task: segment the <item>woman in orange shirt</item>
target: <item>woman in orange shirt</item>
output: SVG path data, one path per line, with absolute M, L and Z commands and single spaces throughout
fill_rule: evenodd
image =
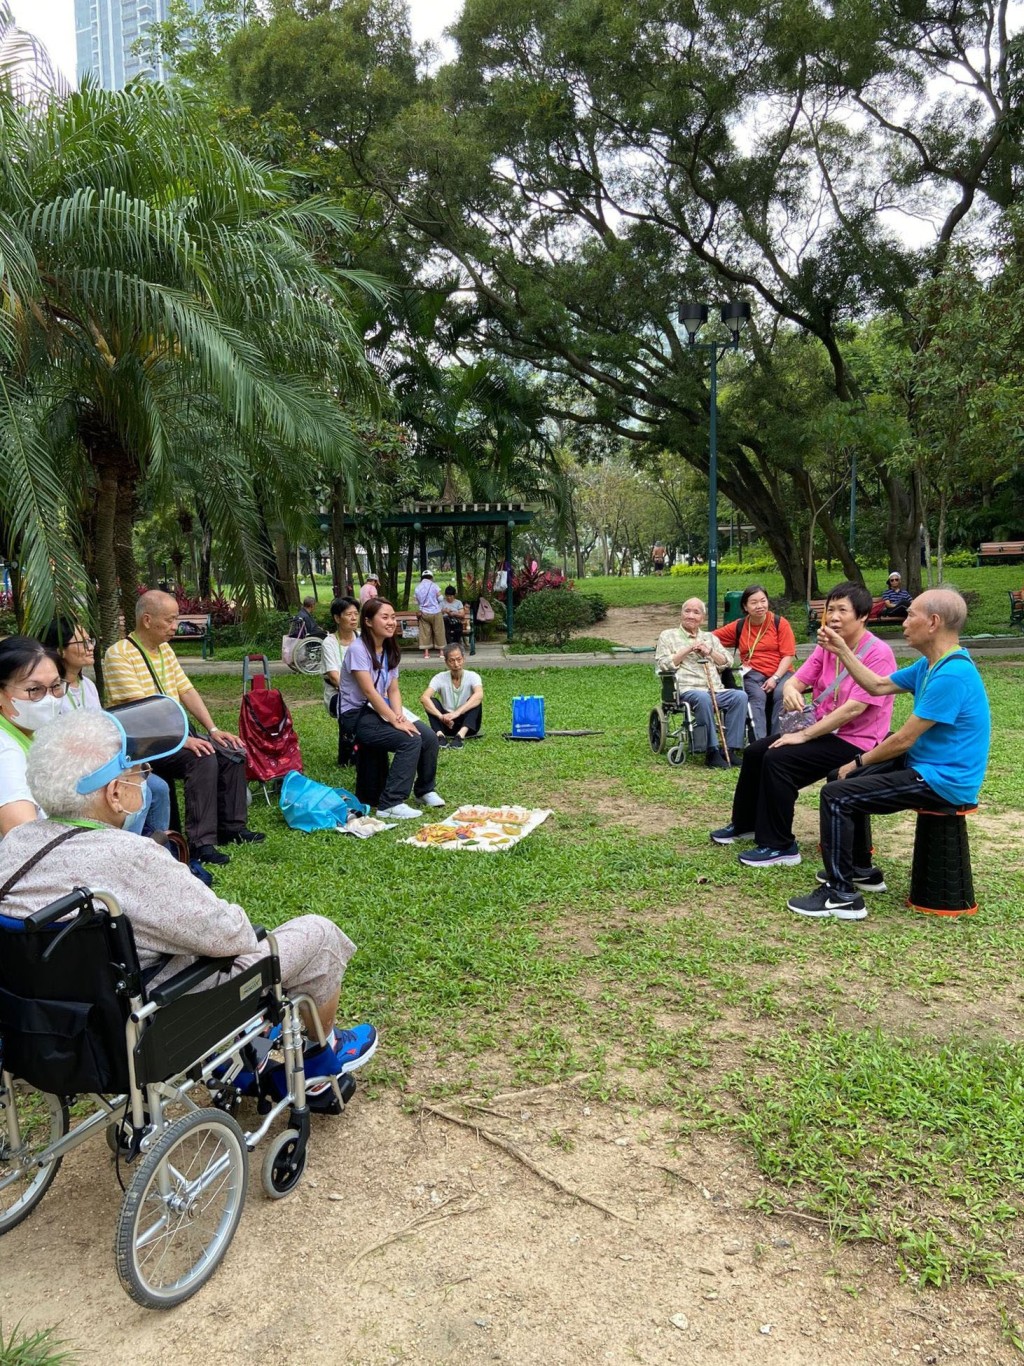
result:
M 767 592 L 759 585 L 751 585 L 744 590 L 740 602 L 744 615 L 739 619 L 715 630 L 712 634 L 728 647 L 739 651 L 744 688 L 750 704 L 754 722 L 755 738 L 760 739 L 778 730 L 778 721 L 781 714 L 781 691 L 778 686 L 790 671 L 796 657 L 796 643 L 792 628 L 786 619 L 771 612 Z

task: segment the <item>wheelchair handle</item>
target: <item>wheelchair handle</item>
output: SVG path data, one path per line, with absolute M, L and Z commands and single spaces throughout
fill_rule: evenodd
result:
M 25 929 L 31 932 L 40 930 L 76 911 L 80 912 L 91 908 L 92 894 L 88 889 L 79 887 L 41 909 L 32 913 L 24 919 Z

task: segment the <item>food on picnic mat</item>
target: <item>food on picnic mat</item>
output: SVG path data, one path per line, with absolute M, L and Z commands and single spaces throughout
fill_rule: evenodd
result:
M 547 810 L 534 810 L 513 806 L 489 807 L 466 805 L 460 807 L 444 821 L 424 826 L 402 842 L 421 847 L 438 847 L 451 850 L 503 850 L 515 845 L 552 814 Z
M 432 824 L 421 827 L 412 837 L 416 842 L 426 844 L 434 844 L 443 843 L 455 840 L 459 837 L 456 829 L 451 826 L 440 824 Z
M 462 806 L 454 812 L 453 819 L 465 824 L 498 824 L 512 826 L 516 831 L 530 821 L 534 813 L 528 809 L 515 806 L 504 806 L 497 808 L 470 806 Z

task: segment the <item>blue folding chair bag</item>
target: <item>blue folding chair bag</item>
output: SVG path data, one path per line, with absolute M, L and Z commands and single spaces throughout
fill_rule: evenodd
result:
M 316 781 L 297 771 L 291 771 L 285 776 L 280 792 L 280 809 L 289 827 L 307 832 L 336 828 L 347 823 L 350 815 L 366 815 L 370 809 L 344 788 L 332 788 Z
M 543 696 L 537 695 L 515 696 L 512 701 L 512 737 L 517 738 L 532 738 L 543 739 L 545 734 L 545 701 Z

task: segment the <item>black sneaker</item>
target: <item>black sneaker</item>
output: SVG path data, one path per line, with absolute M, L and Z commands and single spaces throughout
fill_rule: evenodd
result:
M 456 734 L 448 739 L 447 746 L 450 749 L 461 749 L 464 744 L 463 738 Z
M 795 913 L 811 918 L 832 918 L 851 921 L 866 919 L 867 912 L 863 898 L 859 893 L 844 893 L 836 891 L 829 887 L 819 885 L 812 893 L 804 897 L 790 899 L 787 903 L 788 908 Z
M 728 769 L 732 766 L 719 749 L 707 750 L 705 761 L 705 767 L 716 769 Z
M 205 864 L 222 865 L 227 865 L 230 861 L 229 857 L 221 852 L 213 844 L 205 844 L 193 848 L 193 858 Z
M 739 841 L 755 839 L 754 831 L 746 832 L 737 831 L 733 824 L 729 823 L 725 827 L 712 831 L 709 836 L 710 840 L 718 845 L 726 846 Z
M 854 872 L 852 879 L 855 888 L 862 892 L 873 893 L 884 893 L 888 890 L 882 870 L 876 867 L 860 872 Z M 819 869 L 816 874 L 816 879 L 819 884 L 828 885 L 828 876 L 825 869 Z
M 231 834 L 218 837 L 218 843 L 223 844 L 257 844 L 265 841 L 266 835 L 261 832 L 256 832 L 244 827 Z

